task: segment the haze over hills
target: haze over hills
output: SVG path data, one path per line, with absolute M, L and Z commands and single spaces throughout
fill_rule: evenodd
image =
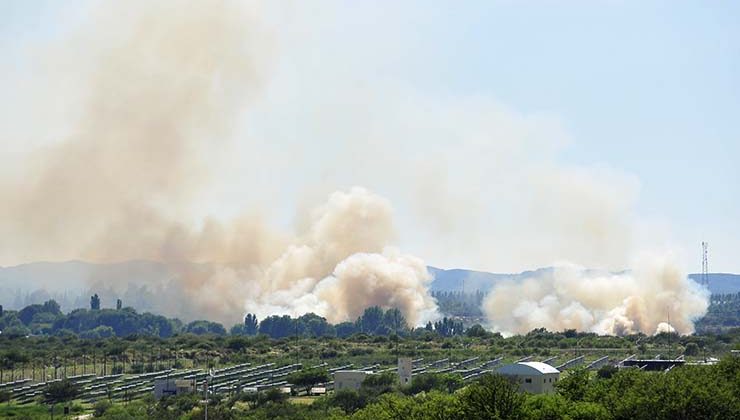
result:
M 64 311 L 89 305 L 89 293 L 99 293 L 105 307 L 115 306 L 115 300 L 121 297 L 127 306 L 132 306 L 142 311 L 157 311 L 157 300 L 162 298 L 158 293 L 175 284 L 176 271 L 164 263 L 144 260 L 134 260 L 125 262 L 106 264 L 98 264 L 79 261 L 55 262 L 37 262 L 7 267 L 0 267 L 0 303 L 8 309 L 18 309 L 29 304 L 40 303 L 52 298 L 58 301 Z M 433 278 L 429 288 L 434 291 L 460 291 L 464 287 L 465 291 L 488 291 L 497 283 L 504 280 L 519 280 L 539 276 L 554 269 L 550 267 L 516 273 L 497 273 L 460 269 L 442 269 L 430 266 L 429 271 Z M 710 273 L 710 293 L 740 293 L 740 275 L 728 273 Z M 689 274 L 690 279 L 698 280 L 699 274 Z
M 101 297 L 104 306 L 115 306 L 116 299 L 121 298 L 128 305 L 142 311 L 155 310 L 157 306 L 155 292 L 163 285 L 167 285 L 174 275 L 173 270 L 165 264 L 159 262 L 139 260 L 106 264 L 98 264 L 79 261 L 53 262 L 37 262 L 8 267 L 0 267 L 0 303 L 9 309 L 18 309 L 29 304 L 39 303 L 52 298 L 56 300 L 64 311 L 88 306 L 90 293 L 98 293 Z
M 462 290 L 464 278 L 464 287 L 467 292 L 476 290 L 487 291 L 499 281 L 511 279 L 518 280 L 533 277 L 552 271 L 552 267 L 541 268 L 534 270 L 529 270 L 519 273 L 503 274 L 461 269 L 442 269 L 430 266 L 429 271 L 434 277 L 431 288 L 432 290 L 447 291 L 458 291 Z M 740 275 L 728 273 L 709 273 L 709 289 L 711 293 L 735 293 L 740 292 Z M 699 282 L 700 274 L 688 274 L 692 280 Z M 597 274 L 598 270 L 586 270 Z

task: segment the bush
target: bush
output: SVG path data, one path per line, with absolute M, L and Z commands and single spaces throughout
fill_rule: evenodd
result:
M 525 400 L 525 396 L 518 391 L 518 386 L 505 377 L 500 375 L 487 374 L 480 379 L 463 390 L 460 397 L 466 418 L 472 418 L 481 419 L 485 418 L 492 419 L 515 419 L 522 418 L 522 406 Z
M 486 337 L 490 334 L 479 324 L 474 324 L 476 325 L 471 326 L 465 333 L 468 337 Z
M 355 391 L 344 389 L 334 393 L 323 400 L 329 407 L 337 407 L 343 410 L 347 414 L 351 414 L 360 409 L 366 406 L 366 400 L 364 396 Z
M 106 411 L 112 407 L 112 403 L 107 400 L 99 400 L 94 404 L 93 409 L 93 416 L 96 417 L 100 417 L 104 415 Z
M 320 354 L 320 358 L 323 359 L 329 359 L 337 357 L 339 354 L 336 350 L 332 349 L 325 349 L 327 350 L 323 350 Z
M 687 356 L 695 356 L 699 354 L 699 347 L 697 343 L 693 342 L 688 342 L 690 343 L 687 343 L 685 348 L 684 353 Z
M 140 363 L 133 363 L 135 364 L 131 364 L 129 369 L 130 373 L 139 374 L 143 373 L 145 369 L 144 364 Z
M 374 350 L 371 348 L 366 348 L 357 347 L 350 349 L 349 352 L 348 352 L 350 356 L 357 356 L 368 355 L 374 353 Z
M 605 365 L 598 369 L 597 373 L 597 377 L 604 379 L 607 379 L 612 377 L 618 370 L 618 368 L 612 365 L 607 364 L 609 365 Z
M 410 385 L 403 390 L 404 393 L 408 395 L 414 395 L 423 392 L 428 392 L 434 390 L 449 393 L 451 393 L 462 387 L 463 383 L 462 378 L 459 374 L 447 374 L 423 373 L 413 377 Z

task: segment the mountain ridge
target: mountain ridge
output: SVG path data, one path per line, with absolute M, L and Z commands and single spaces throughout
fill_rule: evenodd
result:
M 0 303 L 8 309 L 13 309 L 34 303 L 40 303 L 51 298 L 59 299 L 62 307 L 71 308 L 84 303 L 89 298 L 86 294 L 92 291 L 99 293 L 107 299 L 115 299 L 111 290 L 96 290 L 100 280 L 131 290 L 126 296 L 132 301 L 139 287 L 171 280 L 174 275 L 170 265 L 150 260 L 134 260 L 109 263 L 93 263 L 77 260 L 59 262 L 42 261 L 4 267 L 0 267 Z M 463 290 L 463 279 L 465 292 L 481 291 L 486 292 L 497 283 L 506 280 L 520 280 L 551 272 L 554 267 L 546 267 L 515 273 L 496 273 L 455 268 L 444 269 L 429 265 L 428 269 L 433 278 L 429 285 L 431 291 L 447 292 Z M 711 293 L 740 293 L 740 275 L 731 273 L 709 273 L 709 288 Z M 698 282 L 701 274 L 691 273 L 688 277 Z M 200 265 L 196 263 L 178 263 Z

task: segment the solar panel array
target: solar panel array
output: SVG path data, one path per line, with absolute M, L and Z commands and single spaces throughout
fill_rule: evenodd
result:
M 248 362 L 208 372 L 202 369 L 188 369 L 180 370 L 170 369 L 134 375 L 118 375 L 97 376 L 90 374 L 73 376 L 66 378 L 81 387 L 82 391 L 80 398 L 87 403 L 108 398 L 121 401 L 134 399 L 153 391 L 155 383 L 160 380 L 189 380 L 198 392 L 203 392 L 205 380 L 208 380 L 208 393 L 213 394 L 224 394 L 245 391 L 261 391 L 271 388 L 288 386 L 287 377 L 290 373 L 300 370 L 303 365 L 298 363 L 281 366 L 271 363 L 253 366 Z M 486 373 L 494 372 L 497 366 L 503 362 L 503 355 L 483 361 L 479 356 L 452 363 L 448 357 L 426 363 L 422 357 L 412 361 L 412 371 L 414 375 L 426 373 L 452 373 L 461 375 L 464 381 L 470 381 Z M 45 382 L 34 383 L 29 379 L 21 379 L 13 382 L 0 384 L 0 390 L 9 390 L 14 401 L 23 405 L 42 399 L 46 386 L 62 380 L 58 379 Z M 353 363 L 332 367 L 324 362 L 310 367 L 317 368 L 326 368 L 330 374 L 340 370 L 354 369 L 374 373 L 393 372 L 397 369 L 397 365 L 383 366 L 375 364 L 355 368 Z M 585 363 L 585 356 L 578 356 L 555 367 L 559 370 L 565 370 Z M 587 363 L 586 368 L 595 369 L 610 362 L 608 356 L 604 356 Z M 543 359 L 543 362 L 553 365 L 558 356 Z M 520 362 L 532 360 L 535 356 L 526 356 L 516 361 Z M 333 389 L 333 381 L 321 385 L 327 389 Z M 633 356 L 623 360 L 630 360 Z
M 190 380 L 196 389 L 201 390 L 207 378 L 209 383 L 208 387 L 209 393 L 229 393 L 244 390 L 258 391 L 287 384 L 286 378 L 289 374 L 302 368 L 302 364 L 291 364 L 279 367 L 272 363 L 251 367 L 249 362 L 213 371 L 212 375 L 201 369 L 180 370 L 168 369 L 160 371 L 128 376 L 119 374 L 96 377 L 94 374 L 71 376 L 66 379 L 82 388 L 80 398 L 86 402 L 93 402 L 100 399 L 110 398 L 114 400 L 128 400 L 137 398 L 144 394 L 153 392 L 155 382 L 161 380 Z M 1 389 L 11 391 L 11 399 L 20 404 L 27 404 L 44 398 L 44 391 L 48 385 L 63 380 L 58 379 L 45 382 L 33 383 L 28 379 L 2 384 Z

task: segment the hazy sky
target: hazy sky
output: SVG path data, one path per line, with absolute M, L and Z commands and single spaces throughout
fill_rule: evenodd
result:
M 269 50 L 265 86 L 253 106 L 243 112 L 229 153 L 212 152 L 217 180 L 191 212 L 227 218 L 247 207 L 266 209 L 274 224 L 292 229 L 296 208 L 318 202 L 329 192 L 360 184 L 390 199 L 396 211 L 400 247 L 434 265 L 514 272 L 565 260 L 588 266 L 626 267 L 639 252 L 658 250 L 675 252 L 690 271 L 700 270 L 700 241 L 709 241 L 711 271 L 740 272 L 740 3 L 733 1 L 605 1 L 319 2 L 272 2 L 261 7 Z M 0 142 L 0 174 L 10 176 L 28 166 L 33 151 L 67 137 L 74 118 L 77 88 L 85 78 L 49 66 L 49 60 L 89 18 L 96 2 L 4 1 L 0 3 Z

